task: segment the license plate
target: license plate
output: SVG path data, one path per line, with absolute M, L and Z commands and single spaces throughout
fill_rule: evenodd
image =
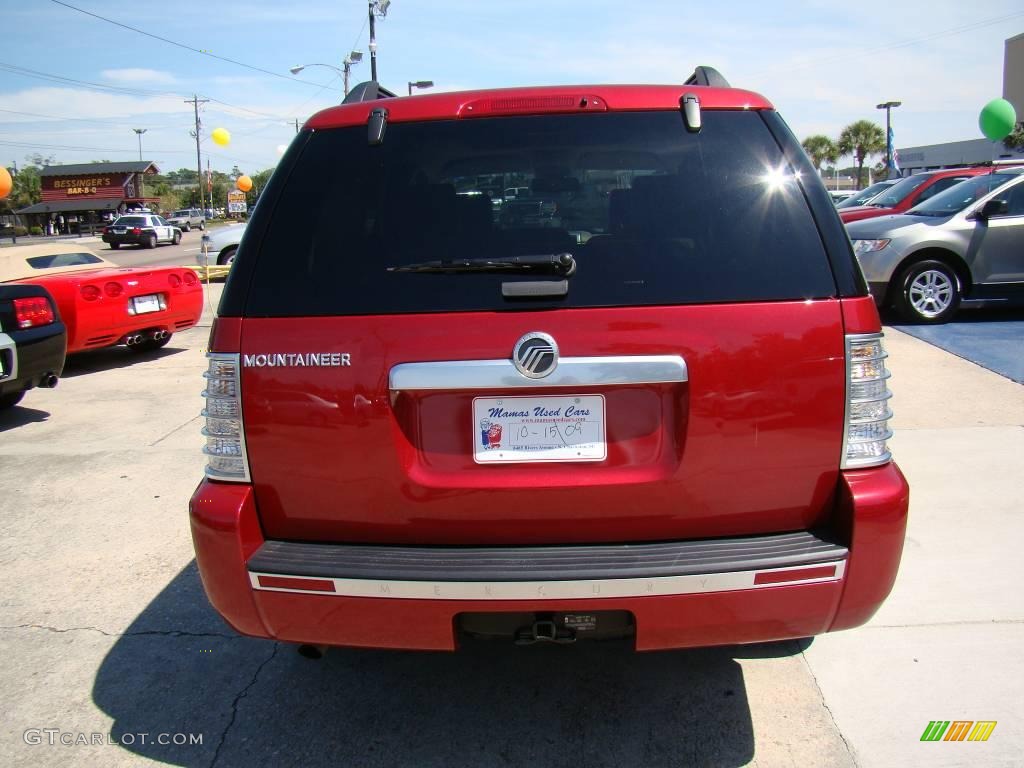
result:
M 475 398 L 473 402 L 473 430 L 474 460 L 478 463 L 602 461 L 607 455 L 605 428 L 605 398 L 600 395 L 568 395 L 564 396 Z
M 148 295 L 133 297 L 132 302 L 135 314 L 140 314 L 160 311 L 160 304 L 158 295 Z
M 120 228 L 115 228 L 111 231 L 115 234 L 124 234 L 126 231 L 126 229 Z

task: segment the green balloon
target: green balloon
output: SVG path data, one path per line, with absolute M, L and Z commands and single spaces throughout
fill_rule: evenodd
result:
M 982 109 L 979 116 L 979 127 L 984 136 L 992 141 L 998 141 L 1003 139 L 1013 131 L 1016 123 L 1016 114 L 1013 105 L 1005 99 L 997 98 L 987 103 Z

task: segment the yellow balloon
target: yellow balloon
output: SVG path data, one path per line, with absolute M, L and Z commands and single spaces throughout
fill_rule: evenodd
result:
M 252 189 L 253 185 L 252 179 L 246 175 L 241 175 L 236 181 L 236 185 L 239 190 L 244 192 L 248 192 Z
M 230 132 L 220 126 L 211 132 L 211 139 L 219 146 L 226 146 L 230 143 L 231 137 Z
M 0 200 L 7 198 L 11 191 L 12 190 L 13 182 L 12 178 L 6 168 L 0 165 Z

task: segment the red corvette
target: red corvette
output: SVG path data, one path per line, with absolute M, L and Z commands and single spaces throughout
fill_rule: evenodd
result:
M 191 270 L 172 267 L 144 268 L 122 268 L 108 262 L 79 244 L 50 244 L 4 248 L 0 253 L 0 283 L 40 284 L 49 290 L 67 327 L 67 354 L 121 344 L 140 352 L 160 348 L 167 344 L 173 333 L 192 327 L 199 321 L 203 302 L 202 284 Z

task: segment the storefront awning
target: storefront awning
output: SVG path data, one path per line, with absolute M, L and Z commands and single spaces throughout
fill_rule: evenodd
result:
M 104 199 L 102 200 L 66 200 L 47 202 L 41 202 L 16 211 L 17 214 L 37 214 L 94 211 L 116 211 L 120 203 L 121 199 Z

